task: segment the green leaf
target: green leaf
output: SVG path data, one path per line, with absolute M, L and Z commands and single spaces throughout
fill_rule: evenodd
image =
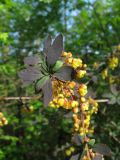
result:
M 20 140 L 16 137 L 7 135 L 4 135 L 0 137 L 0 140 L 12 141 L 16 141 Z
M 43 61 L 41 65 L 41 71 L 43 74 L 44 75 L 48 75 L 49 74 L 48 67 L 45 61 Z
M 53 71 L 57 71 L 63 66 L 63 62 L 59 60 L 55 63 L 55 64 L 53 68 Z
M 41 79 L 36 82 L 35 87 L 37 91 L 41 90 L 41 89 L 47 81 L 49 78 L 49 76 L 43 76 Z
M 95 143 L 95 139 L 91 139 L 88 144 L 91 146 L 93 146 Z

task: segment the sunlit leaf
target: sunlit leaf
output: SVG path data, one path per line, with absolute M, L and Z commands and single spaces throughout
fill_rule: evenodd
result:
M 95 139 L 92 139 L 87 143 L 91 146 L 93 146 L 95 143 Z
M 49 78 L 49 76 L 43 76 L 41 79 L 36 82 L 35 87 L 37 91 L 40 91 L 41 88 L 42 90 L 43 84 L 44 86 L 46 82 Z
M 57 71 L 62 67 L 64 62 L 59 60 L 55 63 L 55 64 L 53 68 L 53 71 Z

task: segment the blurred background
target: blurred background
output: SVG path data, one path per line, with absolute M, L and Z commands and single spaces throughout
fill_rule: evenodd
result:
M 66 111 L 48 108 L 44 108 L 41 101 L 33 100 L 24 101 L 12 100 L 3 100 L 2 97 L 27 96 L 31 96 L 35 95 L 33 85 L 23 89 L 17 74 L 24 66 L 23 61 L 24 57 L 41 52 L 44 39 L 48 34 L 52 35 L 54 37 L 60 33 L 62 33 L 64 37 L 64 45 L 66 51 L 71 51 L 74 56 L 80 56 L 88 66 L 91 71 L 93 70 L 93 64 L 96 62 L 103 63 L 107 57 L 112 52 L 112 48 L 120 43 L 120 0 L 43 0 L 0 0 L 0 112 L 3 112 L 8 121 L 8 125 L 0 127 L 0 160 L 62 160 L 67 159 L 64 153 L 64 145 L 69 144 L 71 139 L 72 120 L 68 118 L 64 118 L 64 112 Z M 112 156 L 104 159 L 108 160 L 120 160 L 120 104 L 115 100 L 113 104 L 101 103 L 100 105 L 98 114 L 94 117 L 92 122 L 95 127 L 95 131 L 94 136 L 97 142 L 106 143 L 111 149 L 113 153 Z M 113 99 L 115 99 L 114 90 L 111 91 L 109 83 L 102 79 L 99 72 L 94 72 L 97 76 L 97 81 L 93 84 L 89 86 L 89 88 L 97 99 L 101 99 L 103 93 L 107 94 L 109 93 Z M 119 67 L 115 72 L 119 75 Z M 117 95 L 119 99 L 119 94 L 117 94 Z

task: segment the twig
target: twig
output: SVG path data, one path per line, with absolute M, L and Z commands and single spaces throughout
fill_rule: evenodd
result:
M 35 99 L 36 100 L 41 98 L 41 95 L 37 96 L 29 96 L 15 97 L 0 97 L 0 100 L 6 100 L 4 101 L 11 100 L 31 100 Z
M 29 96 L 15 97 L 0 97 L 0 101 L 5 100 L 5 101 L 12 100 L 36 100 L 41 98 L 41 95 L 37 96 Z M 107 102 L 110 100 L 108 99 L 95 99 L 96 102 L 101 103 Z
M 96 99 L 95 101 L 99 103 L 102 103 L 109 102 L 109 99 Z

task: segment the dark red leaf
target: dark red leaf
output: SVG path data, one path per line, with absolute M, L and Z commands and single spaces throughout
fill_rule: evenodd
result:
M 35 55 L 27 57 L 24 59 L 24 64 L 29 65 L 35 65 L 39 64 L 41 60 L 39 56 L 38 55 Z
M 68 66 L 66 66 L 62 67 L 59 71 L 60 72 L 56 72 L 54 75 L 58 78 L 62 80 L 68 81 L 73 79 L 73 73 L 74 71 L 72 67 Z
M 73 135 L 72 139 L 72 143 L 73 143 L 79 146 L 82 144 L 82 140 L 79 134 L 78 135 L 77 133 Z
M 44 47 L 43 52 L 47 52 L 45 51 L 48 50 L 51 45 L 52 41 L 52 39 L 50 35 L 49 34 L 44 43 Z
M 63 37 L 64 36 L 60 35 L 56 37 L 52 45 L 50 45 L 50 39 L 49 41 L 50 37 L 45 44 L 45 46 L 43 52 L 46 54 L 47 58 L 47 63 L 50 65 L 54 65 L 55 63 L 60 57 L 62 53 L 63 49 Z
M 102 155 L 98 154 L 100 155 L 96 155 L 92 160 L 102 160 Z
M 93 151 L 94 151 L 100 154 L 108 156 L 111 156 L 112 152 L 111 154 L 111 149 L 105 144 L 96 144 L 94 149 L 93 147 Z
M 23 70 L 18 73 L 18 75 L 22 80 L 25 85 L 29 84 L 41 78 L 42 75 L 39 69 L 40 68 L 34 67 L 28 67 L 28 68 Z
M 49 53 L 49 51 L 51 47 L 52 39 L 50 35 L 47 35 L 49 36 L 45 39 L 43 51 L 45 58 Z
M 71 156 L 70 160 L 78 160 L 79 159 L 79 155 L 81 154 L 77 154 L 72 156 Z
M 49 103 L 52 99 L 52 82 L 50 78 L 49 81 L 48 79 L 42 88 L 43 94 L 43 101 L 45 106 L 48 106 Z
M 112 84 L 110 87 L 111 92 L 116 96 L 118 95 L 117 85 L 116 84 Z

